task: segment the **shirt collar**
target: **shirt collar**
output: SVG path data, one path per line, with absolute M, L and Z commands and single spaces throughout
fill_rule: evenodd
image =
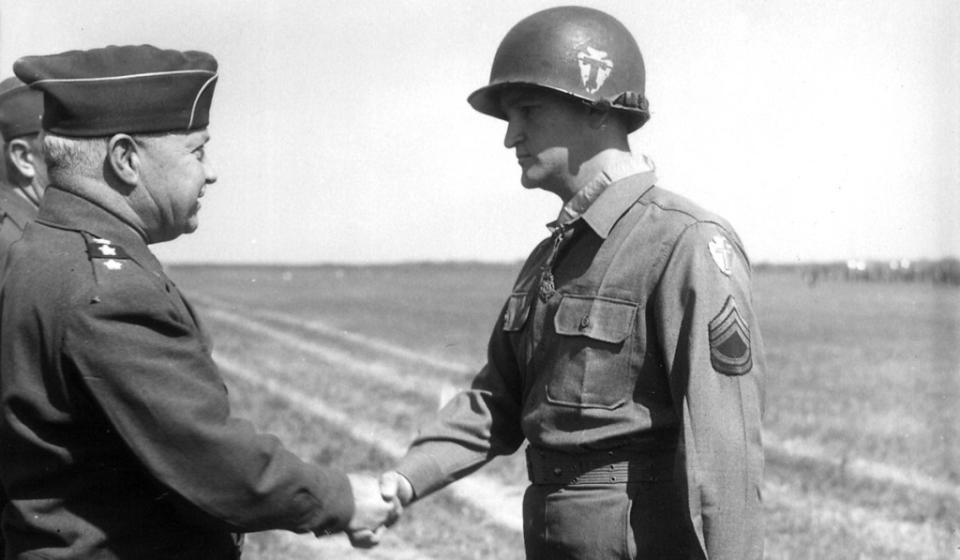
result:
M 610 185 L 604 192 L 602 196 L 582 214 L 582 219 L 595 231 L 600 238 L 606 239 L 613 227 L 623 214 L 646 192 L 656 183 L 656 174 L 651 170 L 627 177 Z
M 51 185 L 46 191 L 40 209 L 37 221 L 53 227 L 90 233 L 99 238 L 109 240 L 111 244 L 122 247 L 126 253 L 142 266 L 157 274 L 162 273 L 162 266 L 149 249 L 143 237 L 134 227 L 115 214 L 89 200 Z
M 653 162 L 644 154 L 637 158 L 633 158 L 608 166 L 576 193 L 563 207 L 558 218 L 546 225 L 552 230 L 572 223 L 581 217 L 604 240 L 616 221 L 628 207 L 656 181 Z M 622 179 L 638 175 L 643 180 L 623 182 Z

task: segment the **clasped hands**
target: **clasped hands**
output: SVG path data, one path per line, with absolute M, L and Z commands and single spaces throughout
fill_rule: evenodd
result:
M 379 544 L 387 529 L 398 520 L 404 508 L 413 499 L 413 490 L 411 484 L 405 477 L 394 471 L 390 471 L 381 475 L 378 480 L 370 476 L 352 474 L 348 475 L 354 497 L 355 511 L 346 531 L 352 545 L 356 548 L 370 548 Z

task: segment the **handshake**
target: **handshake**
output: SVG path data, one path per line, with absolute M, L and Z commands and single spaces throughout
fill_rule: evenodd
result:
M 399 519 L 404 507 L 410 503 L 413 497 L 413 489 L 409 481 L 402 475 L 394 471 L 388 471 L 380 476 L 379 480 L 369 476 L 353 474 L 348 475 L 354 499 L 355 509 L 352 519 L 345 530 L 354 548 L 370 548 L 377 545 L 389 527 Z

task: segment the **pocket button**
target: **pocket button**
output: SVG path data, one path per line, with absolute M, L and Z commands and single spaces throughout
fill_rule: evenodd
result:
M 582 330 L 586 330 L 590 325 L 590 319 L 589 314 L 585 314 L 580 320 L 579 325 L 579 329 Z

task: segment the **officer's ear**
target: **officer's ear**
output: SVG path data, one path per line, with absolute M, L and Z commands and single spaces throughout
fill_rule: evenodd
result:
M 9 160 L 17 171 L 28 181 L 32 181 L 36 175 L 36 158 L 41 156 L 34 153 L 32 146 L 29 140 L 21 137 L 12 139 L 7 143 L 6 148 Z
M 129 134 L 116 134 L 109 138 L 108 145 L 107 162 L 109 167 L 118 179 L 132 187 L 138 185 L 142 168 L 138 144 Z

